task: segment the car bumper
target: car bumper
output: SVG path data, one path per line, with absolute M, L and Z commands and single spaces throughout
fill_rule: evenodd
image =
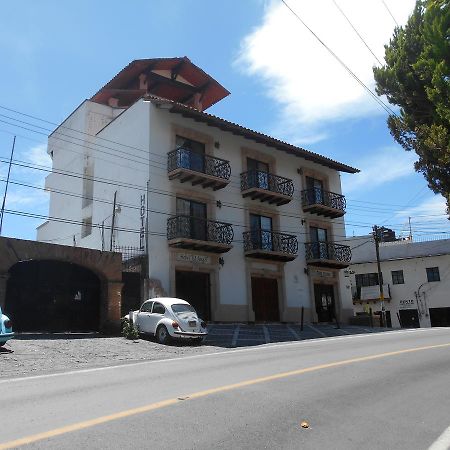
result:
M 173 331 L 173 337 L 180 338 L 200 338 L 205 337 L 209 334 L 208 333 L 202 332 L 191 332 L 177 331 Z
M 12 333 L 6 333 L 0 334 L 0 342 L 4 343 L 5 342 L 14 337 L 14 332 L 10 332 Z

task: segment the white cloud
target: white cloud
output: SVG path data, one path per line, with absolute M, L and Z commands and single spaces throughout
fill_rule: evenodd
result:
M 393 146 L 375 150 L 370 156 L 359 160 L 357 166 L 362 172 L 350 175 L 346 174 L 342 174 L 343 193 L 367 191 L 372 190 L 388 182 L 397 180 L 415 173 L 413 165 L 417 156 L 413 153 L 404 151 L 402 148 Z
M 30 148 L 26 156 L 26 160 L 36 165 L 46 166 L 47 167 L 51 167 L 52 163 L 50 156 L 47 153 L 47 144 L 40 144 Z
M 272 1 L 267 4 L 262 24 L 244 38 L 236 64 L 247 74 L 261 78 L 267 90 L 267 95 L 279 103 L 282 109 L 280 119 L 285 134 L 295 134 L 299 137 L 311 135 L 321 137 L 327 122 L 378 114 L 384 112 L 364 89 L 348 73 L 280 1 Z M 364 83 L 373 89 L 372 65 L 379 64 L 356 35 L 332 1 L 325 2 L 286 0 L 305 22 L 340 58 Z M 394 23 L 381 1 L 336 0 L 341 8 L 381 61 L 384 53 L 383 45 L 388 43 L 394 28 Z M 414 6 L 415 0 L 397 0 L 387 2 L 398 23 L 405 23 Z
M 401 217 L 405 218 L 412 217 L 429 217 L 431 222 L 431 217 L 448 217 L 446 214 L 446 203 L 444 198 L 440 195 L 433 195 L 420 203 L 416 206 L 402 210 L 397 213 L 397 217 Z M 443 222 L 448 228 L 449 223 L 447 220 Z

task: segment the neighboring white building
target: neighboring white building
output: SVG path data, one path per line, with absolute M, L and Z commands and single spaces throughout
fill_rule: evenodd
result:
M 349 246 L 340 244 L 345 236 L 345 199 L 341 192 L 340 172 L 355 173 L 357 169 L 209 114 L 203 111 L 229 94 L 220 84 L 184 57 L 141 60 L 133 61 L 92 97 L 81 104 L 49 137 L 48 151 L 53 161 L 53 172 L 47 177 L 46 187 L 50 194 L 49 220 L 38 228 L 38 240 L 105 250 L 130 248 L 149 256 L 143 297 L 162 295 L 180 296 L 190 301 L 206 319 L 217 321 L 299 321 L 303 307 L 306 321 L 331 321 L 336 313 L 342 322 L 353 315 L 350 291 L 340 270 L 348 266 L 350 259 Z
M 402 240 L 380 243 L 380 256 L 387 321 L 391 323 L 393 327 L 413 327 L 450 326 L 450 239 L 443 239 L 424 242 L 414 242 L 414 240 Z M 367 236 L 366 241 L 363 236 L 348 240 L 352 249 L 352 263 L 346 271 L 351 281 L 355 314 L 359 315 L 372 309 L 373 313 L 379 316 L 381 309 L 381 303 L 379 297 L 378 272 L 376 260 L 375 245 L 371 236 Z

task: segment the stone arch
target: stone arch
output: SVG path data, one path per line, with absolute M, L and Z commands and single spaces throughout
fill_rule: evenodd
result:
M 90 249 L 9 238 L 0 238 L 0 306 L 4 306 L 7 286 L 10 269 L 19 262 L 32 261 L 58 261 L 76 265 L 91 271 L 99 278 L 101 287 L 100 310 L 100 328 L 105 331 L 119 330 L 120 326 L 121 293 L 122 283 L 122 263 L 121 254 Z

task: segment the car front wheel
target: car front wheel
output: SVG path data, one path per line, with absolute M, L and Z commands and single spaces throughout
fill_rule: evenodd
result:
M 171 339 L 167 329 L 164 325 L 160 325 L 157 330 L 156 335 L 157 342 L 161 344 L 167 344 L 169 343 Z

